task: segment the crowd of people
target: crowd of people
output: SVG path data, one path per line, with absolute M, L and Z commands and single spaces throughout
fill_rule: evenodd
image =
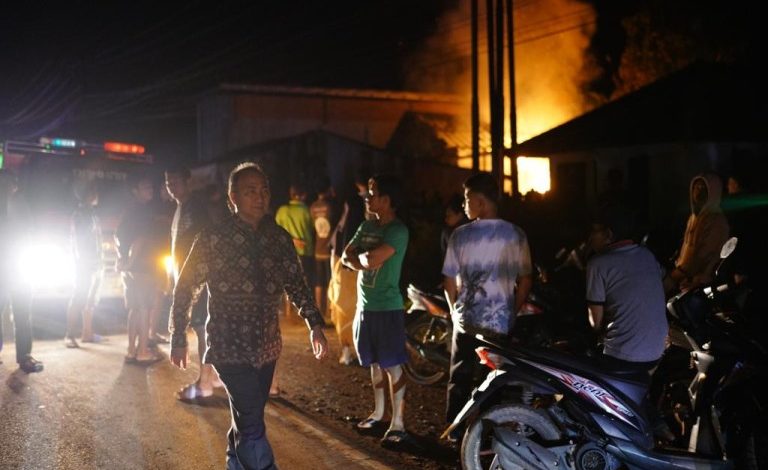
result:
M 337 330 L 341 365 L 356 362 L 370 370 L 374 402 L 370 415 L 355 425 L 361 433 L 380 433 L 383 445 L 398 448 L 411 444 L 404 417 L 406 386 L 403 364 L 408 361 L 401 282 L 410 229 L 397 212 L 406 204 L 403 184 L 396 176 L 358 174 L 353 195 L 340 201 L 327 178 L 320 178 L 313 189 L 317 199 L 307 204 L 308 188 L 298 180 L 290 185 L 290 200 L 270 216 L 271 190 L 268 177 L 259 166 L 245 162 L 230 172 L 227 189 L 229 213 L 211 205 L 211 198 L 190 189 L 190 171 L 178 166 L 165 171 L 165 188 L 175 204 L 172 214 L 156 205 L 152 181 L 145 175 L 131 180 L 132 204 L 127 208 L 115 233 L 119 269 L 123 275 L 128 322 L 127 364 L 152 364 L 161 358 L 155 345 L 170 342 L 172 364 L 184 368 L 188 362 L 187 328 L 195 331 L 199 376 L 179 390 L 177 399 L 190 403 L 213 395 L 215 387 L 225 387 L 230 400 L 233 420 L 228 437 L 228 468 L 274 468 L 274 457 L 265 433 L 264 408 L 269 397 L 279 395 L 277 366 L 282 344 L 278 316 L 294 308 L 307 324 L 314 357 L 322 360 L 329 348 L 322 328 L 329 319 Z M 691 210 L 675 266 L 665 273 L 652 253 L 633 239 L 633 212 L 622 200 L 605 200 L 594 218 L 589 238 L 594 253 L 586 267 L 586 297 L 590 322 L 603 339 L 603 355 L 597 359 L 609 367 L 632 368 L 652 373 L 664 351 L 667 334 L 665 299 L 679 291 L 711 283 L 720 248 L 732 230 L 720 206 L 722 186 L 718 176 L 706 174 L 694 177 L 689 188 Z M 446 394 L 446 421 L 451 422 L 469 397 L 482 372 L 474 355 L 476 333 L 501 340 L 509 335 L 533 282 L 531 254 L 525 230 L 499 216 L 500 191 L 494 176 L 480 172 L 468 178 L 445 208 L 445 225 L 440 237 L 443 284 L 454 324 L 449 378 Z M 77 269 L 75 289 L 67 313 L 66 347 L 79 348 L 76 326 L 81 316 L 80 342 L 101 342 L 92 325 L 103 245 L 94 207 L 99 203 L 96 188 L 87 184 L 77 191 L 79 204 L 72 216 L 73 244 Z M 30 295 L 21 287 L 2 282 L 1 305 L 13 308 L 18 364 L 26 372 L 40 372 L 44 366 L 31 356 Z M 22 211 L 13 205 L 16 182 L 6 173 L 0 173 L 2 236 L 14 239 L 9 229 L 20 230 Z M 168 339 L 162 334 L 164 293 L 172 292 Z M 159 262 L 169 243 L 172 263 L 169 277 Z M 457 440 L 462 430 L 456 429 L 448 439 Z

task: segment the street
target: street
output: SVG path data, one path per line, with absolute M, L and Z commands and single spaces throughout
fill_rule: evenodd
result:
M 196 368 L 178 371 L 166 360 L 147 366 L 123 365 L 125 335 L 113 335 L 103 344 L 81 344 L 81 349 L 66 349 L 60 340 L 35 341 L 33 354 L 45 364 L 45 372 L 29 375 L 17 371 L 13 356 L 13 344 L 5 344 L 0 368 L 0 417 L 0 469 L 174 469 L 178 468 L 211 469 L 223 467 L 229 418 L 228 402 L 224 390 L 217 390 L 215 397 L 207 406 L 182 404 L 174 398 L 174 391 L 195 378 Z M 289 401 L 280 398 L 267 406 L 267 429 L 279 467 L 291 469 L 388 469 L 381 457 L 373 457 L 350 439 L 339 436 L 331 429 L 294 410 Z

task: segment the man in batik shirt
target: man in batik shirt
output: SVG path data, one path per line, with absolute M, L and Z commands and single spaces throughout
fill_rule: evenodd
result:
M 252 162 L 235 167 L 229 178 L 229 199 L 235 215 L 219 224 L 204 228 L 195 239 L 174 291 L 171 328 L 172 338 L 171 362 L 178 367 L 186 367 L 188 352 L 186 330 L 189 324 L 191 306 L 206 286 L 209 293 L 209 314 L 207 323 L 208 347 L 203 362 L 214 366 L 226 388 L 231 405 L 232 425 L 228 435 L 227 468 L 234 469 L 246 468 L 275 469 L 274 457 L 266 436 L 264 412 L 275 365 L 282 347 L 278 316 L 283 292 L 287 294 L 311 330 L 310 338 L 315 356 L 319 359 L 327 354 L 327 343 L 322 330 L 323 320 L 302 274 L 299 260 L 290 235 L 278 226 L 267 214 L 270 196 L 268 179 L 261 169 Z

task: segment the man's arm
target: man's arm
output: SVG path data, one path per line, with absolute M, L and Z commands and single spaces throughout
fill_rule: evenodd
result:
M 520 311 L 520 310 L 527 299 L 531 289 L 532 285 L 532 275 L 525 275 L 517 277 L 517 287 L 515 297 L 515 308 L 514 312 L 515 314 Z
M 458 292 L 457 282 L 455 276 L 444 276 L 443 286 L 445 294 L 451 313 L 453 312 L 455 303 L 457 298 Z
M 358 259 L 362 267 L 367 270 L 376 269 L 380 267 L 391 257 L 396 253 L 396 249 L 387 244 L 383 244 L 376 248 L 358 255 Z
M 178 281 L 174 289 L 169 324 L 169 330 L 171 334 L 171 362 L 178 367 L 185 368 L 187 361 L 187 343 L 186 330 L 189 325 L 191 308 L 197 298 L 200 294 L 207 277 L 208 268 L 207 263 L 207 239 L 203 234 L 199 234 L 195 239 L 180 273 Z
M 588 310 L 590 323 L 595 331 L 599 331 L 602 329 L 602 325 L 604 314 L 604 309 L 602 305 L 592 304 L 588 304 Z

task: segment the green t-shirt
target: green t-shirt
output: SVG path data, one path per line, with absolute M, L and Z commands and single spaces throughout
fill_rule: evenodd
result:
M 399 286 L 402 265 L 408 242 L 408 229 L 400 220 L 396 219 L 381 227 L 376 219 L 364 221 L 360 226 L 350 242 L 354 246 L 358 247 L 361 252 L 366 252 L 386 244 L 394 249 L 395 253 L 385 261 L 383 265 L 377 269 L 360 271 L 358 275 L 358 294 L 357 309 L 368 311 L 383 311 L 403 309 L 404 305 L 403 299 Z
M 279 208 L 275 217 L 276 223 L 286 230 L 290 234 L 294 240 L 294 245 L 299 256 L 314 256 L 314 231 L 312 219 L 308 207 L 302 202 L 293 200 Z

